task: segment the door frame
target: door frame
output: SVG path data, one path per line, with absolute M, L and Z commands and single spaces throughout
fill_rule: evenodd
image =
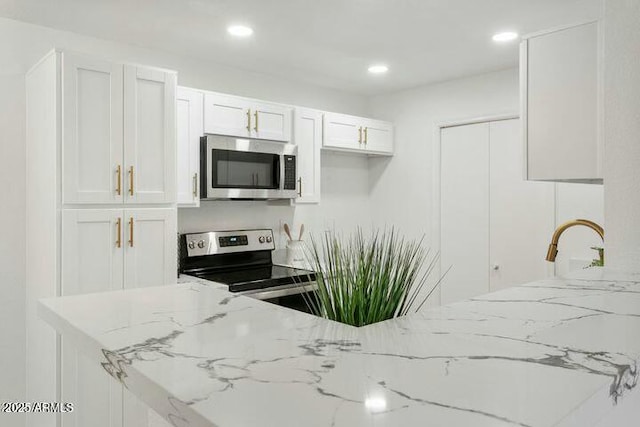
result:
M 432 228 L 431 232 L 433 245 L 436 249 L 439 255 L 441 251 L 441 147 L 442 141 L 441 134 L 442 130 L 446 128 L 476 124 L 516 119 L 520 119 L 520 113 L 513 112 L 500 114 L 467 118 L 438 122 L 434 126 L 433 166 L 432 169 L 433 173 L 432 210 Z M 442 273 L 442 268 L 441 261 L 439 258 L 435 270 L 436 274 L 435 277 L 440 277 Z M 440 288 L 437 290 L 438 300 L 438 305 L 442 304 Z

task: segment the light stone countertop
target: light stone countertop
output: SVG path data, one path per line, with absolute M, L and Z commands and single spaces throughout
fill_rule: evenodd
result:
M 483 427 L 522 426 L 541 427 L 594 426 L 636 397 L 640 354 L 640 275 L 628 275 L 594 267 L 569 277 L 543 280 L 377 324 L 355 328 L 228 292 L 225 286 L 184 276 L 177 285 L 48 299 L 40 301 L 40 316 L 170 423 L 177 426 L 260 427 L 351 427 L 456 426 Z M 640 420 L 640 407 L 632 407 L 633 419 Z

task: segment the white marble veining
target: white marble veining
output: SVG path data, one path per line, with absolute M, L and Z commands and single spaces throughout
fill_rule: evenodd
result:
M 342 426 L 416 426 L 531 427 L 608 425 L 603 421 L 637 393 L 640 356 L 640 276 L 625 275 L 601 269 L 591 269 L 569 278 L 540 281 L 358 329 L 227 292 L 225 286 L 188 278 L 178 285 L 42 300 L 39 313 L 67 339 L 71 340 L 174 426 L 238 427 L 243 426 Z M 640 409 L 632 409 L 629 425 L 640 425 Z

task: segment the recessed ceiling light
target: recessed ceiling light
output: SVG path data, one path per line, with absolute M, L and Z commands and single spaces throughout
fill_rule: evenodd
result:
M 253 33 L 253 29 L 247 26 L 241 25 L 232 25 L 227 28 L 228 33 L 234 36 L 239 37 L 248 37 L 252 35 Z
M 519 37 L 518 33 L 514 32 L 503 32 L 495 34 L 492 38 L 494 42 L 506 42 L 514 40 L 518 38 Z
M 389 70 L 388 66 L 381 64 L 375 64 L 377 65 L 373 65 L 368 68 L 368 71 L 373 74 L 380 74 L 385 73 Z

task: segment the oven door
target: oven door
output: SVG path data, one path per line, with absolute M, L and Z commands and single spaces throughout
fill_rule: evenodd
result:
M 295 176 L 293 188 L 291 184 L 291 167 L 285 164 L 296 160 L 297 148 L 294 144 L 268 141 L 261 141 L 212 135 L 203 138 L 201 149 L 201 176 L 203 180 L 201 186 L 203 199 L 272 199 L 295 198 L 297 194 L 295 187 Z M 294 174 L 296 169 L 294 164 L 293 168 Z

